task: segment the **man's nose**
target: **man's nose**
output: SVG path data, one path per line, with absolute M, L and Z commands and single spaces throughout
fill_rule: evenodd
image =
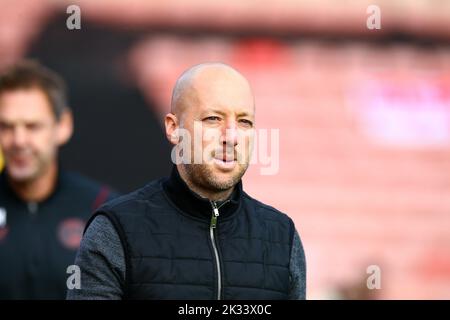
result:
M 21 126 L 17 126 L 19 127 L 15 127 L 13 133 L 13 141 L 16 146 L 22 146 L 26 144 L 27 138 L 27 133 L 25 128 Z
M 238 134 L 237 127 L 235 121 L 228 121 L 224 132 L 222 141 L 224 145 L 228 146 L 229 147 L 233 147 L 237 145 L 238 143 Z

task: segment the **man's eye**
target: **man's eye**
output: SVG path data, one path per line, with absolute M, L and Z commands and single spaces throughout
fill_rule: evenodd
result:
M 0 130 L 3 131 L 11 130 L 12 128 L 12 126 L 4 123 L 0 123 Z
M 251 127 L 253 126 L 253 122 L 249 120 L 245 119 L 241 119 L 240 122 L 246 125 Z
M 206 118 L 203 120 L 212 121 L 220 121 L 220 118 L 216 116 L 211 116 Z
M 28 130 L 35 131 L 39 130 L 43 127 L 42 124 L 35 123 L 37 124 L 29 124 L 26 126 Z

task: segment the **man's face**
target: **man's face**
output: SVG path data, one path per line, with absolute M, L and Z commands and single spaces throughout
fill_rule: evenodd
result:
M 46 96 L 40 89 L 19 89 L 18 90 L 6 91 L 0 95 L 0 145 L 5 159 L 6 169 L 10 178 L 15 181 L 22 182 L 33 180 L 41 175 L 55 159 L 58 146 L 57 137 L 58 122 L 56 120 Z
M 190 177 L 191 181 L 204 188 L 217 191 L 228 190 L 238 183 L 248 167 L 254 138 L 254 103 L 252 94 L 248 84 L 241 79 L 217 78 L 208 79 L 206 74 L 206 79 L 197 82 L 195 86 L 195 93 L 188 102 L 189 106 L 185 110 L 181 119 L 181 127 L 188 131 L 192 140 L 191 149 L 191 164 L 185 165 L 186 170 Z M 193 141 L 196 137 L 200 138 L 199 144 Z M 201 163 L 198 163 L 198 155 L 201 155 Z

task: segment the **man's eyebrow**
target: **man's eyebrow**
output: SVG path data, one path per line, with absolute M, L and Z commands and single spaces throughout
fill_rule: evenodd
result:
M 245 112 L 241 112 L 237 113 L 237 116 L 240 117 L 252 117 L 253 115 L 248 112 L 244 111 Z
M 211 113 L 215 113 L 223 116 L 227 115 L 225 114 L 227 113 L 219 109 L 210 109 L 205 111 L 201 114 Z M 244 111 L 237 113 L 238 118 L 239 117 L 249 117 L 253 116 L 252 114 L 246 111 Z
M 218 114 L 224 116 L 227 114 L 225 112 L 219 109 L 209 109 L 207 110 L 206 110 L 201 114 L 214 113 Z

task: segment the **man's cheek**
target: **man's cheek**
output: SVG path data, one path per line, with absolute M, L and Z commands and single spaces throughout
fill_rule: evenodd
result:
M 10 151 L 11 148 L 11 144 L 9 143 L 4 142 L 6 141 L 1 141 L 0 144 L 0 157 L 2 156 L 6 157 Z
M 47 162 L 53 158 L 56 154 L 57 148 L 57 143 L 58 142 L 53 139 L 41 139 L 38 141 L 34 141 L 28 146 L 31 150 L 34 159 L 38 161 L 43 161 Z

